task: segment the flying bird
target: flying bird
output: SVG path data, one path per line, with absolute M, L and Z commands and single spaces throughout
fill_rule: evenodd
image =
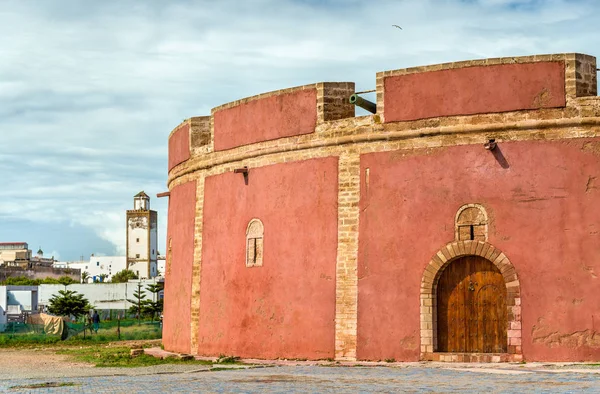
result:
M 391 26 L 401 29 L 399 30 L 402 30 L 402 27 L 399 26 L 394 24 L 394 25 Z

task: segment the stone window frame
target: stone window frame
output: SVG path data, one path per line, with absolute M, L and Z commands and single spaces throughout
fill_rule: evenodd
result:
M 422 278 L 420 292 L 420 359 L 434 361 L 522 361 L 521 287 L 514 266 L 503 252 L 489 243 L 481 241 L 466 240 L 449 243 L 441 249 L 432 257 L 425 270 Z M 483 353 L 460 354 L 456 353 L 437 353 L 437 297 L 436 288 L 442 272 L 450 263 L 463 256 L 480 256 L 493 263 L 500 271 L 506 284 L 508 317 L 507 332 L 507 355 L 502 355 Z
M 169 237 L 168 241 L 168 245 L 166 263 L 166 270 L 165 275 L 169 274 L 171 273 L 172 257 L 172 237 Z
M 483 221 L 474 225 L 480 225 L 484 226 L 484 242 L 488 242 L 488 229 L 489 217 L 485 208 L 481 204 L 473 203 L 469 203 L 471 204 L 466 204 L 460 207 L 457 211 L 455 217 L 455 240 L 460 241 L 459 228 L 465 225 L 459 225 L 459 219 L 461 214 L 466 210 L 470 208 L 476 208 L 482 213 L 484 217 Z
M 245 265 L 247 268 L 254 267 L 259 267 L 263 265 L 264 243 L 264 225 L 261 220 L 257 218 L 252 218 L 249 222 L 246 229 L 245 246 Z M 251 247 L 255 249 L 252 254 L 252 262 L 250 256 Z

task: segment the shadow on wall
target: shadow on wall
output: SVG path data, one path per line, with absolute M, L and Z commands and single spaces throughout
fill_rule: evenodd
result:
M 510 167 L 509 163 L 508 162 L 502 152 L 500 146 L 496 146 L 492 151 L 492 153 L 494 157 L 500 165 L 502 168 L 506 169 Z

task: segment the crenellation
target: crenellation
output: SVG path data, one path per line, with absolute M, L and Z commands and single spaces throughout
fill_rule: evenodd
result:
M 212 140 L 211 129 L 211 116 L 203 116 L 201 117 L 194 117 L 189 119 L 190 127 L 190 147 L 192 151 L 192 155 L 197 154 L 205 154 L 210 152 L 210 145 Z

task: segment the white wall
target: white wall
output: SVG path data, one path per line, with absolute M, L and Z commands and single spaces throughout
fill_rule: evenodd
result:
M 157 269 L 160 273 L 162 277 L 164 277 L 166 273 L 166 260 L 163 258 L 157 260 Z
M 89 279 L 88 282 L 92 282 L 94 276 L 98 276 L 102 274 L 107 274 L 108 276 L 107 280 L 110 280 L 114 274 L 123 270 L 126 269 L 126 256 L 91 256 L 89 262 L 88 267 L 85 271 L 89 273 L 92 278 Z
M 130 225 L 129 229 L 128 250 L 130 260 L 131 259 L 149 260 L 148 251 L 148 229 L 140 228 L 132 228 Z
M 133 281 L 126 283 L 106 283 L 84 284 L 74 284 L 67 286 L 67 290 L 75 291 L 84 295 L 93 306 L 98 309 L 128 309 L 132 304 L 127 301 L 127 299 L 135 300 L 133 293 L 138 289 L 138 281 Z M 61 285 L 46 284 L 38 285 L 39 293 L 39 305 L 49 305 L 49 299 L 54 295 L 57 295 L 59 290 L 65 290 L 65 286 Z M 154 280 L 141 280 L 142 292 L 146 295 L 146 299 L 152 300 L 152 293 L 146 290 L 146 286 L 157 282 Z
M 142 279 L 147 279 L 150 277 L 150 273 L 148 271 L 148 262 L 147 260 L 145 261 L 133 263 L 130 263 L 129 269 L 135 273 L 139 275 L 137 276 Z
M 0 286 L 0 332 L 3 332 L 5 328 L 7 321 L 6 311 L 7 307 L 7 291 L 6 286 Z

